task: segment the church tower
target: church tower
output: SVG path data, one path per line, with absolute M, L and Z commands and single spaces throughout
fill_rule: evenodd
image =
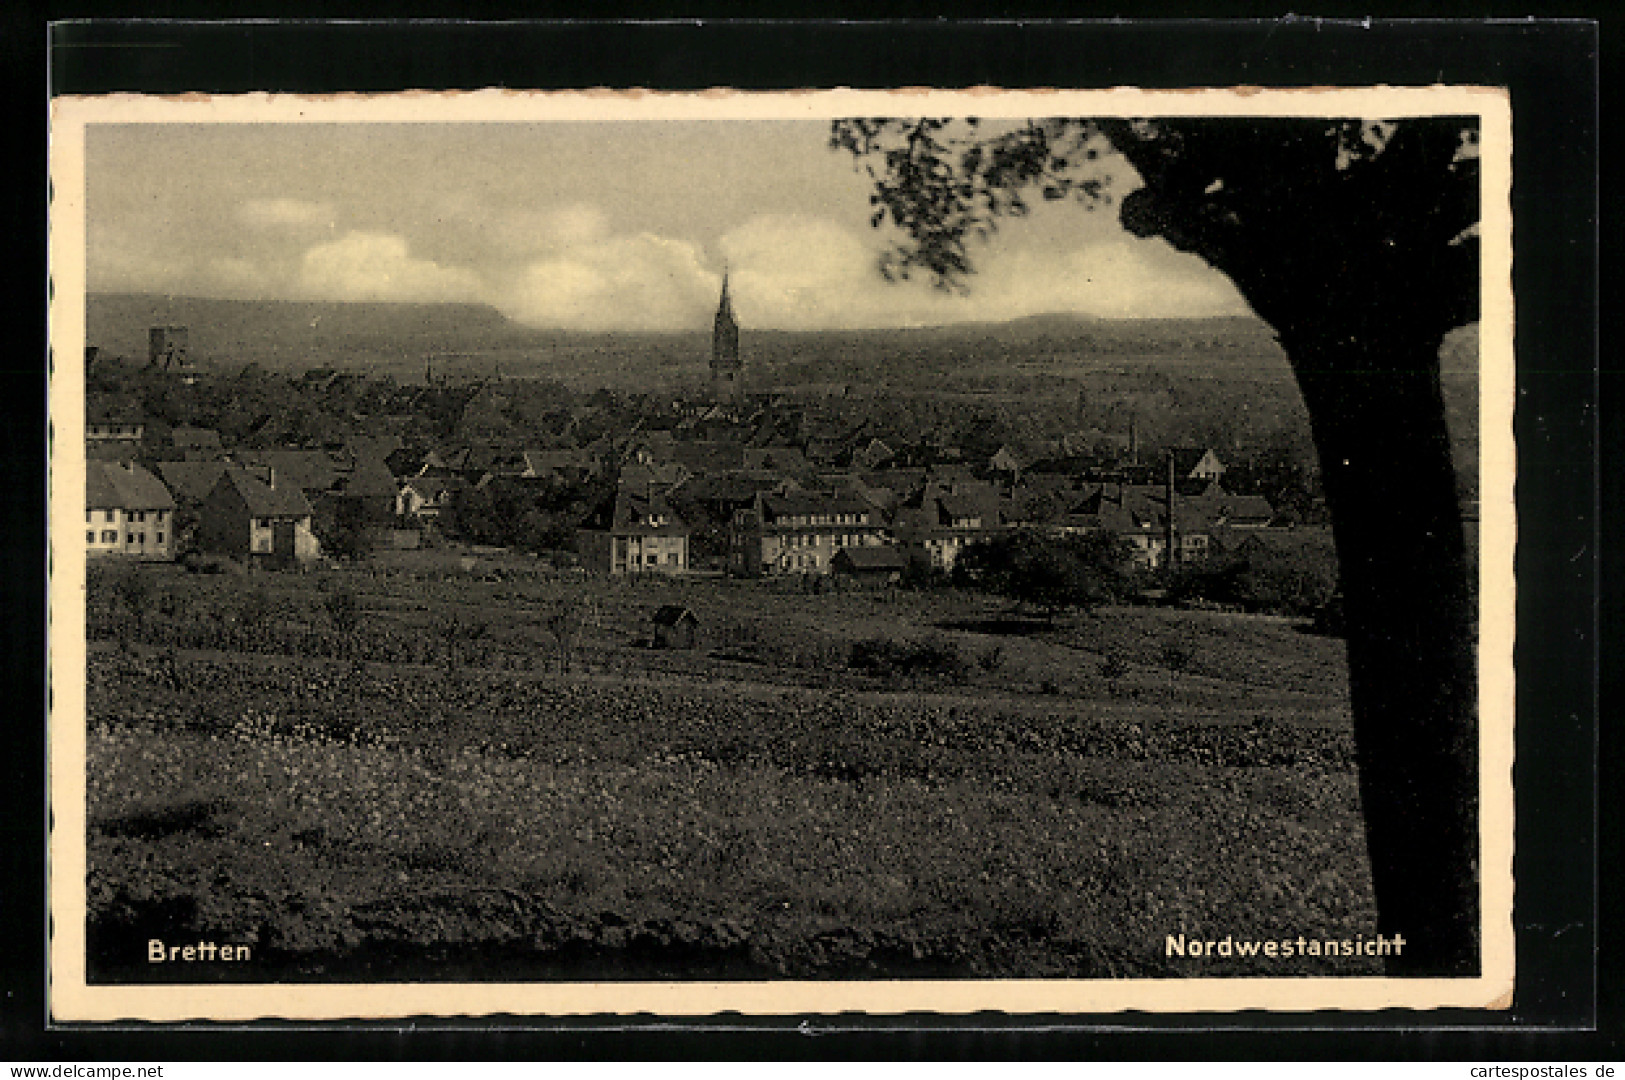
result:
M 739 352 L 739 332 L 732 308 L 728 288 L 728 278 L 725 270 L 723 278 L 721 296 L 714 323 L 711 361 L 710 365 L 712 392 L 716 401 L 737 401 L 742 394 L 743 367 Z

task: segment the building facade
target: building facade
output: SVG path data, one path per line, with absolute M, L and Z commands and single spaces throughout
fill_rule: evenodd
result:
M 85 435 L 87 454 L 106 457 L 110 454 L 132 454 L 139 449 L 145 435 L 145 425 L 139 407 L 129 402 L 103 400 L 87 403 Z
M 972 544 L 990 539 L 1004 529 L 996 501 L 949 494 L 922 497 L 920 505 L 899 509 L 896 518 L 896 540 L 916 563 L 938 571 L 951 572 L 961 553 Z
M 295 565 L 318 558 L 321 548 L 312 530 L 312 507 L 298 488 L 279 484 L 273 472 L 271 483 L 263 482 L 240 468 L 227 468 L 202 505 L 197 544 L 202 551 L 248 558 L 274 565 Z
M 163 482 L 139 465 L 91 460 L 86 462 L 86 548 L 91 556 L 113 556 L 154 561 L 167 561 L 174 557 L 175 500 Z
M 737 511 L 730 526 L 730 570 L 742 577 L 802 573 L 828 574 L 835 555 L 844 549 L 885 545 L 891 541 L 877 508 L 854 493 L 798 491 L 779 494 L 758 493 L 751 508 Z
M 644 573 L 685 573 L 689 568 L 689 528 L 660 494 L 621 491 L 586 520 L 577 532 L 577 547 L 582 567 L 591 572 L 618 575 Z

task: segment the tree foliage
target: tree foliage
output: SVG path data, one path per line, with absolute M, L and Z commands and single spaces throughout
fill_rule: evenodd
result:
M 906 239 L 883 255 L 881 269 L 889 279 L 922 269 L 946 288 L 963 288 L 972 268 L 971 244 L 993 234 L 1001 217 L 1026 215 L 1033 189 L 1046 201 L 1076 199 L 1091 209 L 1120 201 L 1121 224 L 1136 236 L 1162 238 L 1178 250 L 1198 255 L 1231 278 L 1260 316 L 1281 332 L 1334 296 L 1340 310 L 1411 324 L 1424 321 L 1442 335 L 1477 318 L 1479 181 L 1476 120 L 1447 116 L 1374 121 L 1351 118 L 1049 118 L 992 133 L 976 119 L 847 119 L 834 122 L 830 145 L 853 153 L 874 182 L 872 223 L 895 225 Z M 1144 184 L 1118 198 L 1123 163 L 1132 167 Z
M 968 546 L 955 562 L 953 577 L 957 584 L 999 595 L 1054 615 L 1072 608 L 1087 610 L 1116 599 L 1125 587 L 1128 553 L 1118 538 L 1104 532 L 1057 539 L 1023 531 L 1008 533 Z
M 585 630 L 596 622 L 596 609 L 588 599 L 578 596 L 562 598 L 543 620 L 544 627 L 554 643 L 560 673 L 570 674 L 575 651 Z
M 350 514 L 334 514 L 317 519 L 315 532 L 323 553 L 331 557 L 352 560 L 362 559 L 373 552 L 381 543 L 381 531 L 377 526 L 358 515 Z
M 606 496 L 603 482 L 577 484 L 562 482 L 498 478 L 480 486 L 463 489 L 456 498 L 451 518 L 460 537 L 474 543 L 520 548 L 529 551 L 574 550 L 576 527 L 592 506 Z
M 1362 800 L 1381 930 L 1414 942 L 1391 967 L 1406 974 L 1457 975 L 1477 970 L 1479 951 L 1477 699 L 1472 594 L 1440 379 L 1439 349 L 1447 333 L 1478 318 L 1480 178 L 1477 120 L 1459 115 L 1385 120 L 1349 118 L 1060 118 L 1003 128 L 935 118 L 836 120 L 830 145 L 853 154 L 874 181 L 872 222 L 895 225 L 904 238 L 881 262 L 888 278 L 923 269 L 945 288 L 964 288 L 972 243 L 992 232 L 999 217 L 1027 213 L 1026 192 L 1097 208 L 1114 201 L 1125 230 L 1198 256 L 1230 278 L 1254 311 L 1276 331 L 1308 408 L 1338 551 Z M 1113 188 L 1130 166 L 1142 184 L 1119 197 Z

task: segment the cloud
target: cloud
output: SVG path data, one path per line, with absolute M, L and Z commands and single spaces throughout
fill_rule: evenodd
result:
M 518 321 L 531 325 L 585 330 L 608 329 L 657 330 L 698 329 L 707 326 L 720 283 L 719 275 L 705 266 L 699 250 L 691 244 L 648 232 L 581 239 L 549 257 L 529 262 L 497 302 L 497 306 Z
M 221 256 L 209 260 L 198 276 L 207 282 L 212 291 L 217 291 L 229 296 L 255 297 L 279 292 L 285 284 L 285 274 L 278 272 L 281 268 L 238 256 Z
M 591 246 L 610 238 L 612 231 L 609 216 L 597 206 L 580 202 L 542 209 L 487 201 L 475 194 L 453 191 L 426 209 L 417 239 L 431 244 L 436 252 L 451 252 L 476 260 L 527 261 Z
M 608 216 L 600 209 L 586 204 L 576 204 L 548 210 L 512 210 L 498 214 L 489 221 L 496 227 L 491 230 L 492 239 L 499 250 L 517 254 L 564 252 L 591 246 L 607 239 L 610 233 Z
M 114 226 L 91 223 L 87 230 L 86 263 L 87 288 L 97 292 L 166 292 L 183 290 L 192 283 L 196 270 L 193 259 L 175 251 L 174 246 L 150 241 L 138 231 Z
M 333 227 L 336 216 L 333 206 L 328 203 L 291 198 L 254 198 L 243 202 L 238 208 L 238 215 L 246 224 L 259 229 Z
M 730 277 L 741 317 L 758 326 L 782 329 L 861 325 L 878 314 L 875 293 L 884 292 L 875 269 L 879 250 L 869 238 L 829 221 L 795 215 L 761 215 L 723 236 L 720 245 L 731 267 Z
M 478 274 L 465 268 L 444 266 L 432 261 L 412 257 L 406 239 L 396 234 L 350 231 L 337 241 L 312 248 L 304 254 L 299 271 L 299 285 L 315 299 L 346 301 L 402 302 L 467 302 L 481 299 L 482 282 Z
M 907 282 L 886 283 L 875 268 L 882 241 L 874 234 L 800 215 L 761 215 L 725 235 L 720 243 L 730 263 L 740 319 L 748 326 L 791 329 L 829 327 L 906 326 L 971 320 L 998 321 L 1045 313 L 1074 313 L 1117 318 L 1200 316 L 1241 313 L 1247 309 L 1231 284 L 1196 258 L 1179 254 L 1160 241 L 1080 239 L 1080 247 L 1059 250 L 1001 246 L 998 240 L 971 253 L 978 272 L 967 278 L 965 291 L 949 293 L 933 287 L 926 274 Z
M 1249 310 L 1230 281 L 1194 256 L 1178 253 L 1161 240 L 1128 239 L 1092 243 L 1071 251 L 995 253 L 988 259 L 982 273 L 973 279 L 969 305 L 982 313 L 977 317 L 1009 317 L 1057 312 L 1070 312 L 1108 318 L 1198 317 L 1241 314 Z

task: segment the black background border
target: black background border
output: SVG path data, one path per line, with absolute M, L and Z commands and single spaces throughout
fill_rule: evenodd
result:
M 34 248 L 19 234 L 8 295 L 18 325 L 37 324 L 39 349 L 15 341 L 0 363 L 6 412 L 0 431 L 0 472 L 15 509 L 0 521 L 13 572 L 0 578 L 9 613 L 0 638 L 14 711 L 3 764 L 8 810 L 0 856 L 6 883 L 0 1056 L 14 1060 L 501 1058 L 516 1056 L 717 1058 L 1004 1057 L 1201 1058 L 1618 1058 L 1618 987 L 1597 985 L 1598 885 L 1617 897 L 1617 860 L 1599 867 L 1597 851 L 1621 851 L 1616 825 L 1597 816 L 1599 629 L 1599 544 L 1599 494 L 1615 505 L 1620 479 L 1599 471 L 1599 421 L 1608 447 L 1618 447 L 1618 422 L 1599 413 L 1597 259 L 1599 27 L 1580 21 L 1382 22 L 1297 19 L 1117 23 L 888 21 L 841 22 L 258 23 L 59 22 L 51 31 L 47 81 L 44 17 L 37 11 L 0 22 L 0 45 L 40 163 L 13 195 L 14 221 L 39 221 Z M 1513 89 L 1519 459 L 1517 837 L 1518 986 L 1514 1007 L 1503 1015 L 1474 1012 L 1200 1016 L 818 1018 L 798 1033 L 800 1018 L 722 1019 L 626 1030 L 627 1021 L 497 1019 L 501 1033 L 484 1026 L 311 1024 L 296 1031 L 195 1025 L 189 1030 L 46 1028 L 43 1006 L 44 665 L 44 329 L 39 269 L 45 265 L 43 93 L 150 93 L 650 86 L 662 89 L 933 86 L 1425 85 L 1437 82 L 1500 85 Z M 1617 642 L 1617 616 L 1602 628 Z

